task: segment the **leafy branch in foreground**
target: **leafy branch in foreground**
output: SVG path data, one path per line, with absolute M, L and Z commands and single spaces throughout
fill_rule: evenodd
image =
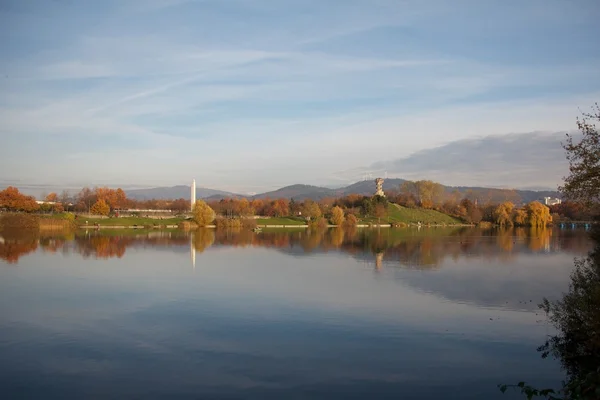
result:
M 499 390 L 503 393 L 505 393 L 507 389 L 511 388 L 513 389 L 520 390 L 520 393 L 526 395 L 527 399 L 530 400 L 536 397 L 544 397 L 550 400 L 560 400 L 565 398 L 563 397 L 557 397 L 553 395 L 558 394 L 552 389 L 537 389 L 532 387 L 528 385 L 524 382 L 520 382 L 516 385 L 498 385 Z

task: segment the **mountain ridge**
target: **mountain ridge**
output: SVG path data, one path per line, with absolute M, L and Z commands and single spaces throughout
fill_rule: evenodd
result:
M 297 201 L 309 199 L 317 201 L 327 197 L 340 197 L 352 194 L 365 195 L 372 195 L 375 191 L 375 183 L 370 180 L 356 182 L 347 186 L 335 189 L 320 186 L 305 184 L 293 184 L 275 190 L 253 195 L 248 195 L 207 188 L 196 188 L 196 198 L 208 200 L 220 200 L 224 198 L 272 199 L 281 198 L 293 199 Z M 496 202 L 508 200 L 519 202 L 528 202 L 540 199 L 544 197 L 560 197 L 559 191 L 549 190 L 537 190 L 494 188 L 475 186 L 451 186 L 443 185 L 447 193 L 457 191 L 464 195 L 471 193 L 475 197 L 483 201 L 491 201 Z M 186 185 L 178 185 L 176 186 L 126 190 L 127 196 L 137 200 L 189 198 L 191 187 Z M 401 184 L 407 180 L 399 178 L 389 178 L 384 181 L 383 187 L 384 191 L 398 190 Z

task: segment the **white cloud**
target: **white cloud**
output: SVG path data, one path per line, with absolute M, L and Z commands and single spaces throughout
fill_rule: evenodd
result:
M 222 2 L 182 0 L 153 0 L 152 4 L 135 0 L 106 6 L 97 24 L 88 26 L 70 19 L 54 45 L 41 46 L 37 51 L 9 53 L 0 63 L 6 77 L 0 81 L 0 135 L 4 144 L 0 150 L 0 165 L 6 178 L 37 177 L 40 173 L 58 180 L 66 173 L 82 180 L 100 178 L 117 182 L 178 183 L 183 170 L 210 171 L 217 187 L 236 191 L 298 182 L 342 181 L 346 175 L 337 173 L 381 160 L 403 158 L 415 152 L 463 139 L 520 132 L 572 130 L 578 111 L 598 100 L 600 87 L 593 84 L 600 59 L 570 59 L 541 67 L 523 62 L 498 63 L 461 52 L 443 52 L 416 39 L 425 32 L 422 23 L 446 15 L 455 24 L 460 17 L 442 1 L 436 7 L 415 2 L 378 1 L 367 7 L 365 2 L 294 2 L 276 3 L 253 0 Z M 40 167 L 49 140 L 63 141 L 72 158 L 95 161 L 75 170 L 57 160 L 50 166 Z M 371 39 L 370 34 L 392 27 L 402 32 L 401 41 L 396 37 Z M 36 36 L 17 29 L 8 43 L 14 46 L 19 38 Z M 133 155 L 139 168 L 124 168 L 127 152 Z M 510 21 L 517 25 L 533 15 L 526 11 Z M 69 6 L 67 12 L 71 19 L 82 9 Z M 19 16 L 21 25 L 27 26 L 27 13 Z M 29 16 L 29 22 L 40 22 L 41 15 Z M 355 39 L 355 46 L 334 44 Z M 17 158 L 23 159 L 24 168 L 15 168 Z M 554 20 L 558 14 L 550 11 L 544 18 Z M 467 25 L 456 37 L 472 32 Z M 474 15 L 481 11 L 480 6 L 470 9 Z M 118 167 L 104 167 L 101 161 Z

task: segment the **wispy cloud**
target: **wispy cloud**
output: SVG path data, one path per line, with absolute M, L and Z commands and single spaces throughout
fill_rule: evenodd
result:
M 73 2 L 55 3 L 51 9 L 41 1 L 25 5 L 17 3 L 0 7 L 0 19 L 6 52 L 0 63 L 0 138 L 0 178 L 59 180 L 65 175 L 77 175 L 77 180 L 96 179 L 153 184 L 185 183 L 191 174 L 202 174 L 217 187 L 241 192 L 247 187 L 269 187 L 296 182 L 338 182 L 349 175 L 336 172 L 357 169 L 380 160 L 402 159 L 416 152 L 462 140 L 522 132 L 571 130 L 579 111 L 599 98 L 600 87 L 595 78 L 600 67 L 600 53 L 594 52 L 592 31 L 598 32 L 593 3 L 581 2 L 590 12 L 571 20 L 561 1 L 544 2 L 544 13 L 530 3 L 513 12 L 499 1 L 483 5 L 470 1 L 449 7 L 446 2 L 343 1 L 171 0 L 137 1 L 109 1 L 96 5 Z M 49 151 L 63 151 L 68 155 L 49 164 Z M 130 153 L 135 156 L 137 168 L 126 168 Z M 560 179 L 559 171 L 548 171 L 548 181 Z M 73 169 L 71 164 L 89 161 L 85 167 Z M 508 174 L 501 180 L 518 184 L 517 180 Z M 510 30 L 494 29 L 508 22 Z M 583 45 L 588 51 L 572 57 Z M 530 173 L 528 180 L 546 179 Z
M 565 132 L 546 133 L 542 132 L 526 133 L 458 140 L 439 147 L 420 151 L 396 160 L 376 162 L 368 167 L 369 172 L 387 173 L 391 176 L 401 176 L 408 179 L 433 179 L 451 185 L 472 185 L 506 187 L 529 187 L 534 183 L 538 186 L 556 188 L 568 171 L 568 164 L 564 156 L 564 150 L 561 145 L 565 139 Z

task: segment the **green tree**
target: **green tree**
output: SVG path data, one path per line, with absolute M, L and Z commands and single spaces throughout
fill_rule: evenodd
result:
M 194 206 L 192 213 L 192 217 L 193 221 L 197 223 L 199 226 L 203 227 L 208 225 L 214 221 L 216 215 L 213 209 L 207 204 L 201 200 L 197 200 Z
M 90 210 L 91 213 L 96 215 L 100 215 L 107 216 L 110 212 L 110 207 L 106 202 L 105 200 L 101 199 L 92 205 L 92 206 Z
M 598 203 L 600 200 L 600 134 L 594 122 L 600 122 L 600 108 L 597 102 L 593 108 L 592 113 L 583 113 L 582 118 L 578 118 L 577 123 L 578 128 L 582 135 L 580 141 L 572 135 L 567 135 L 567 141 L 563 146 L 566 151 L 569 164 L 570 175 L 565 178 L 564 186 L 559 188 L 564 196 L 572 200 L 576 200 L 588 203 Z
M 600 395 L 600 229 L 597 225 L 593 230 L 592 238 L 595 243 L 595 248 L 587 258 L 576 260 L 568 291 L 560 300 L 552 302 L 545 298 L 540 306 L 547 314 L 550 321 L 557 330 L 558 334 L 551 336 L 547 342 L 537 350 L 542 351 L 542 357 L 553 356 L 559 359 L 567 375 L 567 381 L 563 390 L 567 398 L 574 399 L 598 399 Z
M 338 206 L 334 206 L 331 210 L 331 216 L 330 220 L 332 224 L 340 226 L 344 221 L 344 211 Z
M 594 250 L 585 259 L 576 259 L 575 268 L 571 275 L 569 290 L 557 301 L 544 300 L 540 306 L 547 314 L 549 320 L 556 329 L 557 333 L 549 337 L 546 343 L 538 349 L 544 358 L 551 355 L 559 359 L 568 377 L 559 393 L 562 397 L 557 397 L 551 389 L 538 390 L 527 385 L 523 382 L 512 386 L 518 389 L 530 399 L 539 396 L 549 399 L 562 399 L 595 400 L 600 398 L 600 226 L 595 225 L 592 231 L 591 237 L 595 245 Z M 600 109 L 596 103 L 596 114 L 584 114 L 583 120 L 578 120 L 578 126 L 583 135 L 581 141 L 575 142 L 573 137 L 569 136 L 565 147 L 570 165 L 570 174 L 565 180 L 565 185 L 560 188 L 566 197 L 579 200 L 591 205 L 597 205 L 600 198 L 600 137 L 596 128 L 589 120 L 600 120 Z M 544 224 L 544 220 L 551 217 L 545 207 L 536 201 L 527 205 L 526 209 L 529 221 L 534 225 Z M 500 385 L 500 389 L 504 392 L 510 385 Z

